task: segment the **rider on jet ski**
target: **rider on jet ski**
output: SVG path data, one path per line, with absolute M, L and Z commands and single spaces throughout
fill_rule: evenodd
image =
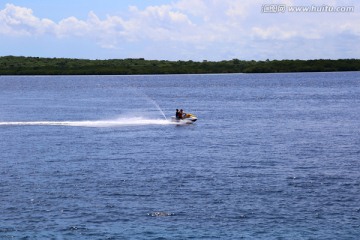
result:
M 183 109 L 180 109 L 180 112 L 177 108 L 176 110 L 176 119 L 181 119 L 185 118 L 183 117 L 187 115 L 183 112 Z
M 180 109 L 180 112 L 177 108 L 175 117 L 172 117 L 172 121 L 179 122 L 181 122 L 189 124 L 193 123 L 193 122 L 197 121 L 197 117 L 194 114 L 188 113 L 183 112 L 183 109 Z

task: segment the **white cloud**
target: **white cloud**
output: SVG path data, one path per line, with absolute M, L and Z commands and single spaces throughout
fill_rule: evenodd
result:
M 8 35 L 13 36 L 24 36 L 39 35 L 47 33 L 52 31 L 55 27 L 55 23 L 49 19 L 43 18 L 45 19 L 40 19 L 34 16 L 32 10 L 27 8 L 19 7 L 12 4 L 6 4 L 6 8 L 0 11 L 0 34 Z
M 78 19 L 74 17 L 70 17 L 60 21 L 56 26 L 54 30 L 56 31 L 54 31 L 59 37 L 74 36 L 83 36 L 87 34 L 89 30 L 89 23 L 84 21 L 78 20 Z
M 254 32 L 255 37 L 258 36 L 263 39 L 283 39 L 285 40 L 297 35 L 296 31 L 285 31 L 277 27 L 273 27 L 263 28 L 254 27 L 252 30 L 253 34 Z
M 181 11 L 186 12 L 194 16 L 198 16 L 202 17 L 206 16 L 209 11 L 209 5 L 207 4 L 202 0 L 181 0 L 174 3 L 173 6 L 175 9 L 179 9 Z
M 185 31 L 190 31 L 195 25 L 191 21 L 187 15 L 169 5 L 163 5 L 159 6 L 149 6 L 143 10 L 139 10 L 138 8 L 134 6 L 130 7 L 131 14 L 131 18 L 127 22 L 128 28 L 128 32 L 132 35 L 133 39 L 145 39 L 157 41 L 164 41 L 168 40 L 175 41 L 179 41 L 182 37 L 187 35 Z

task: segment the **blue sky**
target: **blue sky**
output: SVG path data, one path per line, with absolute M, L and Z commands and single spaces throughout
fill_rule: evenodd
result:
M 98 59 L 125 58 L 135 58 L 177 60 L 226 60 L 235 58 L 247 60 L 286 59 L 319 59 L 360 58 L 360 2 L 356 0 L 241 0 L 174 0 L 170 1 L 160 0 L 46 0 L 0 0 L 0 55 L 83 58 Z M 349 12 L 331 12 L 327 11 L 307 12 L 290 12 L 289 7 L 339 7 L 346 6 L 354 8 Z M 283 10 L 278 13 L 269 13 L 269 4 L 282 4 Z

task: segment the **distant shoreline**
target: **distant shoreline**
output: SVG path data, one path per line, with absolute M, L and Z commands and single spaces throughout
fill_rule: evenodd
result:
M 9 56 L 0 57 L 0 75 L 141 75 L 164 74 L 212 74 L 235 73 L 280 73 L 303 72 L 331 72 L 360 71 L 360 59 L 343 59 L 333 60 L 327 59 L 305 60 L 277 60 L 255 61 L 246 61 L 237 59 L 220 61 L 201 61 L 203 62 L 190 61 L 146 60 L 142 58 L 132 59 L 89 60 L 83 59 L 56 58 L 23 57 Z

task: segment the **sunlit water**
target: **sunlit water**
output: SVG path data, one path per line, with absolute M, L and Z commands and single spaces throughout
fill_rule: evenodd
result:
M 360 230 L 360 73 L 301 73 L 293 74 L 172 75 L 156 76 L 110 76 L 0 77 L 0 239 L 256 239 L 359 239 Z M 169 120 L 177 107 L 198 115 L 198 122 L 188 125 L 174 124 Z

